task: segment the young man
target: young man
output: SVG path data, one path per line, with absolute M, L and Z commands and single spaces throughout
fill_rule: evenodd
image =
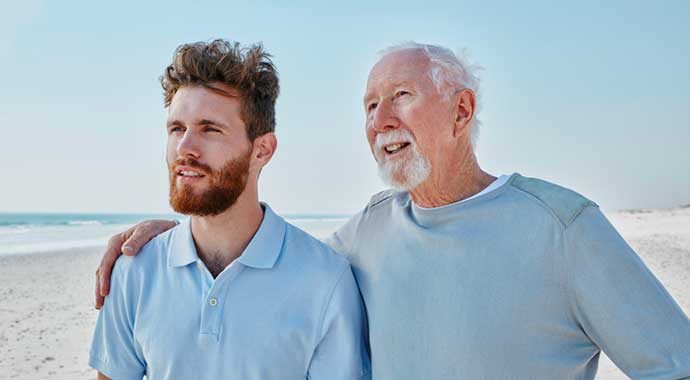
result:
M 111 293 L 99 315 L 88 364 L 99 371 L 99 378 L 141 379 L 145 373 L 148 379 L 353 379 L 370 378 L 363 305 L 348 262 L 323 244 L 280 218 L 266 205 L 258 202 L 258 179 L 261 168 L 269 162 L 276 149 L 274 107 L 279 90 L 277 74 L 269 58 L 259 45 L 246 48 L 220 40 L 179 46 L 161 80 L 168 112 L 167 160 L 170 177 L 170 203 L 175 211 L 192 216 L 187 221 L 149 242 L 137 257 L 121 257 L 113 270 Z

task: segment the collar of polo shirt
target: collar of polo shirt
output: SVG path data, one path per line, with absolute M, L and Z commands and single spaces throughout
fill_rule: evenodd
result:
M 267 204 L 261 203 L 264 213 L 264 217 L 260 226 L 254 236 L 237 261 L 245 266 L 262 269 L 269 269 L 273 267 L 281 252 L 286 229 L 286 223 L 282 218 L 275 214 Z M 191 231 L 191 218 L 187 218 L 170 236 L 172 240 L 167 253 L 168 257 L 168 265 L 172 267 L 182 267 L 200 260 L 196 250 Z

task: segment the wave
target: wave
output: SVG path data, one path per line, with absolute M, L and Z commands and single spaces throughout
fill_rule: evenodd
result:
M 69 225 L 103 225 L 104 223 L 100 221 L 96 220 L 78 220 L 74 221 L 70 221 L 65 224 Z
M 26 225 L 9 225 L 7 226 L 0 226 L 0 236 L 5 235 L 11 235 L 24 234 L 32 231 L 33 230 Z
M 36 225 L 0 227 L 0 255 L 51 251 L 82 247 L 99 246 L 104 245 L 110 236 L 131 227 L 129 224 L 112 224 L 105 225 L 94 223 L 82 223 L 71 225 Z
M 58 241 L 34 243 L 16 244 L 4 246 L 0 246 L 0 255 L 26 254 L 41 253 L 79 248 L 92 247 L 101 247 L 106 245 L 107 241 L 107 237 L 102 238 L 78 240 Z
M 100 246 L 105 244 L 110 236 L 125 230 L 138 221 L 152 216 L 147 215 L 121 216 L 71 215 L 67 216 L 39 215 L 4 215 L 0 214 L 0 255 L 55 251 L 83 247 Z M 301 215 L 288 215 L 285 219 L 302 229 L 318 237 L 323 237 L 328 235 L 346 222 L 349 216 L 335 215 L 305 214 Z
M 48 227 L 63 226 L 67 226 L 94 225 L 103 225 L 112 224 L 112 222 L 105 221 L 91 220 L 76 220 L 72 221 L 68 220 L 69 221 L 0 221 L 0 228 L 9 227 L 23 227 L 27 228 L 32 227 Z

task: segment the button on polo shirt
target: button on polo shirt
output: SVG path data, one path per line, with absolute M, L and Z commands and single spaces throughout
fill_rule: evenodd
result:
M 266 204 L 262 224 L 242 255 L 225 269 L 214 279 L 198 256 L 192 236 L 190 220 L 155 238 L 135 257 L 121 256 L 116 263 L 111 280 L 111 292 L 99 314 L 89 361 L 89 365 L 113 379 L 141 379 L 145 373 L 148 380 L 163 379 L 368 379 L 370 371 L 365 341 L 365 326 L 363 305 L 348 263 L 322 243 L 277 216 Z

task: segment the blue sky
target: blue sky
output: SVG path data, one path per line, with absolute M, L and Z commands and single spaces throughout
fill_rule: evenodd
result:
M 353 213 L 363 206 L 371 195 L 383 188 L 364 137 L 364 116 L 361 101 L 368 71 L 381 47 L 410 40 L 444 45 L 457 50 L 466 47 L 472 59 L 484 67 L 481 84 L 483 125 L 477 153 L 482 167 L 494 174 L 518 172 L 554 181 L 583 193 L 607 209 L 669 207 L 690 202 L 690 1 L 639 2 L 626 1 L 557 3 L 553 2 L 351 2 L 345 5 L 295 1 L 287 2 L 54 2 L 30 0 L 3 5 L 0 14 L 0 66 L 3 74 L 0 91 L 0 168 L 4 174 L 0 197 L 0 212 L 167 212 L 167 172 L 164 164 L 165 116 L 158 78 L 178 44 L 219 37 L 248 43 L 261 41 L 274 56 L 283 85 L 277 108 L 279 150 L 261 177 L 261 197 L 282 213 Z

